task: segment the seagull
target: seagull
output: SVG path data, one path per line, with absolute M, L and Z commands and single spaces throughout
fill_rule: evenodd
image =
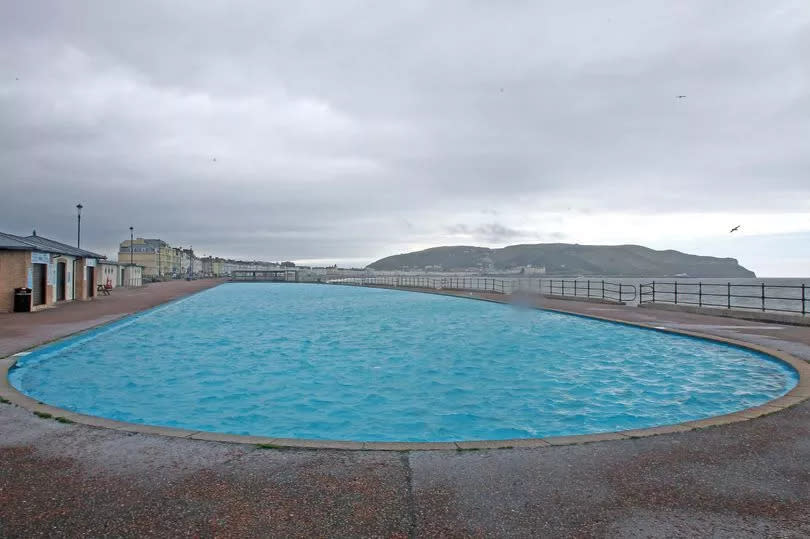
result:
M 678 95 L 676 96 L 678 99 L 682 99 L 688 97 L 685 95 Z
M 730 230 L 730 233 L 732 233 L 740 229 L 741 225 L 738 225 L 734 227 Z

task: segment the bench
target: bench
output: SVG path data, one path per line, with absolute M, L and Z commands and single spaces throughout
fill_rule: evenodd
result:
M 103 284 L 98 283 L 97 288 L 97 292 L 98 292 L 104 295 L 108 295 L 109 296 L 112 289 L 111 285 L 109 287 Z

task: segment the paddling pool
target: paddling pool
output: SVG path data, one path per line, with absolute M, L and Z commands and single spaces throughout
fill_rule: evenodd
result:
M 37 400 L 73 411 L 128 422 L 214 432 L 278 437 L 364 441 L 444 441 L 528 438 L 607 432 L 672 424 L 724 414 L 759 405 L 783 395 L 796 385 L 799 376 L 790 366 L 764 354 L 727 344 L 572 315 L 448 296 L 349 286 L 278 283 L 228 283 L 38 349 L 20 359 L 8 375 L 13 387 Z

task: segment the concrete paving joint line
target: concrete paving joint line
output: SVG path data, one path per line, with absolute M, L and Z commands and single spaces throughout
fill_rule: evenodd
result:
M 728 414 L 675 424 L 615 432 L 536 438 L 504 440 L 479 440 L 448 442 L 374 442 L 266 437 L 200 431 L 123 422 L 74 412 L 36 401 L 20 392 L 10 384 L 8 374 L 15 364 L 26 352 L 0 359 L 0 401 L 19 406 L 45 419 L 55 419 L 62 422 L 134 433 L 147 434 L 204 441 L 244 444 L 252 444 L 265 449 L 319 449 L 385 451 L 470 451 L 490 449 L 535 448 L 623 440 L 682 432 L 750 420 L 784 410 L 810 398 L 810 364 L 781 350 L 730 338 L 704 334 L 689 330 L 677 329 L 554 308 L 546 310 L 639 327 L 657 331 L 699 338 L 733 345 L 763 353 L 791 366 L 799 374 L 798 384 L 785 395 L 761 405 Z M 410 289 L 410 291 L 443 295 L 508 304 L 508 296 L 494 297 L 475 294 L 427 289 Z

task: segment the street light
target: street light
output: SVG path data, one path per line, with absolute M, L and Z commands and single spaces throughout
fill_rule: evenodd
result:
M 130 248 L 130 264 L 132 267 L 133 263 L 133 230 L 134 230 L 132 226 L 129 227 L 131 235 Z
M 80 248 L 81 223 L 81 211 L 83 207 L 81 203 L 76 205 L 77 211 L 78 211 L 77 216 L 77 248 Z

